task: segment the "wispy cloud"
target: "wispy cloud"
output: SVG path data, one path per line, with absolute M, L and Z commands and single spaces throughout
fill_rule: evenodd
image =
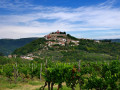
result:
M 1 15 L 0 16 L 0 38 L 7 38 L 5 37 L 12 38 L 31 37 L 35 36 L 35 37 L 39 35 L 39 33 L 48 33 L 52 31 L 54 31 L 58 29 L 64 31 L 87 31 L 92 30 L 100 32 L 98 31 L 102 30 L 113 30 L 120 29 L 120 8 L 116 8 L 111 6 L 114 4 L 115 0 L 109 1 L 111 0 L 108 0 L 105 2 L 96 6 L 86 6 L 76 8 L 58 7 L 54 7 L 36 6 L 32 5 L 24 1 L 25 3 L 20 2 L 20 0 L 15 0 L 15 5 L 14 3 L 12 4 L 8 2 L 6 1 L 8 0 L 0 0 L 1 1 L 0 6 L 1 4 L 0 8 L 4 8 L 8 9 L 7 7 L 11 7 L 9 9 L 11 9 L 15 8 L 16 10 L 21 8 L 26 10 L 30 10 L 30 11 L 24 14 L 24 13 L 19 14 Z M 4 6 L 6 5 L 7 2 L 8 6 Z M 26 5 L 26 8 L 23 6 Z M 118 34 L 118 38 L 120 38 L 119 36 Z M 99 37 L 95 37 L 93 38 L 97 38 Z M 116 33 L 118 32 L 116 31 L 115 31 Z M 100 33 L 99 35 L 101 35 Z M 10 4 L 12 5 L 9 5 Z
M 28 9 L 33 7 L 35 6 L 31 4 L 27 1 L 29 0 L 0 0 L 0 8 L 6 9 L 11 11 L 16 10 L 14 11 L 19 11 Z
M 107 6 L 111 7 L 115 4 L 117 0 L 106 0 L 106 1 L 98 5 L 104 7 L 109 7 Z

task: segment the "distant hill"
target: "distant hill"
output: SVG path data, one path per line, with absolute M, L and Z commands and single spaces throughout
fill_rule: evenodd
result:
M 5 55 L 11 54 L 14 50 L 23 46 L 26 45 L 26 44 L 31 42 L 32 41 L 38 39 L 36 38 L 23 38 L 19 39 L 0 39 L 0 52 L 4 54 Z
M 46 38 L 40 38 L 35 40 L 34 40 L 31 42 L 25 45 L 24 46 L 17 49 L 12 53 L 14 54 L 21 55 L 25 55 L 25 54 L 37 51 L 43 49 L 45 45 L 46 40 L 44 39 Z
M 120 39 L 104 39 L 100 41 L 104 41 L 107 42 L 105 41 L 110 42 L 116 42 L 120 43 Z
M 112 42 L 120 42 L 120 39 L 111 39 Z

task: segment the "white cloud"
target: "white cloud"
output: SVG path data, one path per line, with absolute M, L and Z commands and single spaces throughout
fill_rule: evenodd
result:
M 28 0 L 0 0 L 0 8 L 9 9 L 7 10 L 16 11 L 14 10 L 18 11 L 31 8 L 35 6 L 31 4 L 30 4 Z
M 106 0 L 106 1 L 100 4 L 98 5 L 100 6 L 105 7 L 109 8 L 107 7 L 112 7 L 116 2 L 118 0 Z
M 97 6 L 80 7 L 76 8 L 72 8 L 56 7 L 52 7 L 36 6 L 32 5 L 28 4 L 28 6 L 26 3 L 26 7 L 30 7 L 32 6 L 31 10 L 32 11 L 27 13 L 27 14 L 22 13 L 22 14 L 1 15 L 0 16 L 0 38 L 14 38 L 29 37 L 38 36 L 39 33 L 48 33 L 52 31 L 54 31 L 58 29 L 64 31 L 84 31 L 93 30 L 97 31 L 104 30 L 111 30 L 120 29 L 120 8 L 110 7 L 114 4 L 113 3 L 114 0 L 107 5 L 106 4 L 110 0 L 107 0 L 107 1 Z M 18 1 L 15 2 L 19 5 L 16 5 L 16 10 L 20 8 L 17 7 L 21 7 L 23 4 Z M 6 2 L 2 2 L 3 4 L 4 5 L 0 8 L 6 8 L 8 7 L 4 7 L 5 3 Z M 15 4 L 12 4 L 14 5 L 10 7 L 12 8 Z M 116 31 L 115 31 L 116 33 L 118 32 Z M 119 38 L 119 35 L 118 36 Z

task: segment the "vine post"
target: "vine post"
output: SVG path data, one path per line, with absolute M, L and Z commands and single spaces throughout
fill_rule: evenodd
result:
M 41 78 L 42 68 L 42 64 L 41 62 L 40 74 L 40 82 L 42 79 Z
M 16 74 L 18 78 L 18 73 L 17 62 L 16 64 Z
M 33 71 L 33 62 L 32 64 L 32 73 Z
M 97 62 L 96 60 L 96 64 L 97 66 Z
M 78 68 L 79 74 L 80 72 L 80 68 L 81 60 L 79 60 Z M 79 84 L 80 90 L 81 90 L 81 79 L 79 75 Z
M 4 69 L 2 64 L 2 66 L 2 72 Z
M 47 75 L 47 66 L 48 68 L 47 64 L 47 60 L 46 58 L 46 63 L 45 72 Z M 48 90 L 50 90 L 50 82 L 48 82 Z
M 14 75 L 14 81 L 16 85 L 17 75 L 17 64 L 16 67 L 13 65 Z

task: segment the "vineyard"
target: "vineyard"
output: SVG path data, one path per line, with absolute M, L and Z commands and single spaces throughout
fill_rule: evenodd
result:
M 68 87 L 72 89 L 70 90 L 75 90 L 76 86 L 79 86 L 79 90 L 83 90 L 85 89 L 90 90 L 88 89 L 101 90 L 120 90 L 120 62 L 117 60 L 116 60 L 109 62 L 87 62 L 83 61 L 67 63 L 57 62 L 53 62 L 47 59 L 45 63 L 35 63 L 21 64 L 16 64 L 18 63 L 10 64 L 0 65 L 0 76 L 5 77 L 6 77 L 9 83 L 13 83 L 17 84 L 18 83 L 17 79 L 20 78 L 21 78 L 23 83 L 27 79 L 31 79 L 31 80 L 35 77 L 41 81 L 39 82 L 44 81 L 44 85 L 40 86 L 39 89 L 40 90 L 45 90 L 46 88 L 49 90 L 54 90 L 54 85 L 57 85 L 57 90 L 64 90 L 63 85 L 64 82 L 67 88 Z

